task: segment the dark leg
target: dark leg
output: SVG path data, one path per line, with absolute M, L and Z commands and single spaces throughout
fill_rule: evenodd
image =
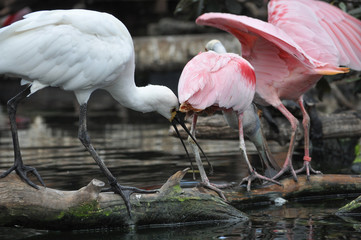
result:
M 129 216 L 131 216 L 130 194 L 134 193 L 154 193 L 158 191 L 154 190 L 144 190 L 133 187 L 123 186 L 120 185 L 112 174 L 106 166 L 102 159 L 99 156 L 94 148 L 90 142 L 90 138 L 87 132 L 86 120 L 87 108 L 87 104 L 80 105 L 79 125 L 79 129 L 78 136 L 80 140 L 89 152 L 100 168 L 101 170 L 107 178 L 112 189 L 116 193 L 120 195 L 123 199 L 126 205 L 128 212 Z
M 24 166 L 22 159 L 17 131 L 16 120 L 16 116 L 17 106 L 20 101 L 27 97 L 28 94 L 30 94 L 30 85 L 14 97 L 8 101 L 7 106 L 9 117 L 12 136 L 13 141 L 14 153 L 14 165 L 9 169 L 0 175 L 0 178 L 6 177 L 10 173 L 14 170 L 20 177 L 22 179 L 31 186 L 37 189 L 40 188 L 30 180 L 28 179 L 27 175 L 28 171 L 35 175 L 40 183 L 44 186 L 45 185 L 41 177 L 35 168 L 28 166 Z

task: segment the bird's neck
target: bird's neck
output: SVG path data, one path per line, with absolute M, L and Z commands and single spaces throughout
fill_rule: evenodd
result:
M 137 87 L 134 82 L 134 78 L 131 84 L 124 85 L 126 84 L 122 84 L 119 86 L 113 86 L 112 89 L 108 90 L 115 100 L 119 102 L 122 105 L 133 110 L 145 113 L 154 111 L 154 105 L 152 104 L 152 100 L 151 95 L 155 93 L 150 92 L 148 87 L 147 86 L 143 87 Z

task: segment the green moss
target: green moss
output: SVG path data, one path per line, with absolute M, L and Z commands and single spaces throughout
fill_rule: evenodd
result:
M 182 191 L 181 187 L 179 186 L 181 185 L 176 185 L 174 186 L 173 187 L 173 192 L 176 193 L 181 193 Z
M 93 213 L 95 212 L 99 212 L 99 208 L 98 203 L 96 200 L 92 200 L 94 201 L 84 203 L 80 205 L 69 209 L 60 213 L 57 218 L 60 219 L 64 218 L 66 215 L 70 215 L 76 217 L 82 218 L 83 217 L 87 217 Z M 104 211 L 103 214 L 107 216 L 111 213 L 107 211 Z
M 345 213 L 351 213 L 356 212 L 360 213 L 361 211 L 360 212 L 361 206 L 361 201 L 360 203 L 361 198 L 360 197 L 356 199 L 347 204 L 341 208 L 340 208 L 338 212 Z

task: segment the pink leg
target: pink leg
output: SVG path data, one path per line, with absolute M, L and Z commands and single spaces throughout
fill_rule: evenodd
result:
M 291 140 L 290 138 L 289 148 L 286 159 L 282 168 L 278 174 L 271 179 L 276 179 L 284 174 L 285 172 L 290 171 L 295 181 L 297 181 L 297 176 L 293 168 L 292 163 L 292 157 L 294 150 L 295 138 L 299 124 L 297 119 L 292 115 L 282 103 L 275 107 L 287 118 L 291 125 L 292 129 Z
M 228 186 L 217 185 L 210 183 L 204 168 L 197 145 L 196 145 L 191 137 L 188 137 L 188 142 L 189 142 L 193 152 L 195 156 L 196 163 L 200 173 L 201 179 L 201 185 L 216 192 L 219 196 L 225 200 L 227 200 L 226 199 L 223 193 L 219 188 Z M 196 131 L 197 114 L 194 114 L 193 116 L 191 128 L 190 132 L 195 139 L 196 139 L 195 133 Z
M 243 129 L 242 118 L 243 120 L 243 114 L 239 114 L 238 124 L 239 128 L 239 133 L 240 149 L 245 160 L 246 161 L 250 176 L 243 178 L 240 184 L 240 185 L 244 183 L 242 182 L 248 182 L 247 185 L 247 191 L 250 191 L 251 187 L 251 182 L 256 179 L 259 179 L 281 185 L 280 183 L 274 180 L 261 175 L 257 173 L 250 163 L 247 156 L 244 138 Z
M 310 174 L 310 170 L 313 173 L 317 174 L 321 174 L 321 172 L 319 171 L 315 171 L 311 166 L 310 161 L 311 163 L 311 158 L 309 155 L 309 134 L 310 120 L 309 116 L 306 111 L 304 107 L 303 100 L 302 96 L 301 96 L 298 101 L 298 103 L 301 109 L 303 115 L 303 119 L 304 137 L 304 149 L 305 153 L 304 158 L 304 162 L 303 167 L 297 170 L 296 171 L 297 174 L 301 172 L 306 171 L 307 178 L 309 178 Z

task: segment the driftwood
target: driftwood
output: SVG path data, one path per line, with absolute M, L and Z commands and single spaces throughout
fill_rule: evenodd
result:
M 229 202 L 229 205 L 219 198 L 216 193 L 200 187 L 186 188 L 181 188 L 179 182 L 186 172 L 185 170 L 178 172 L 169 179 L 156 194 L 133 194 L 131 198 L 132 210 L 132 218 L 129 217 L 122 199 L 117 194 L 100 192 L 104 186 L 103 182 L 95 180 L 77 191 L 63 191 L 42 187 L 38 190 L 30 187 L 19 179 L 16 174 L 11 174 L 7 177 L 0 180 L 0 226 L 10 226 L 17 225 L 41 229 L 58 229 L 63 230 L 76 229 L 107 228 L 111 227 L 128 228 L 141 225 L 183 223 L 201 221 L 232 221 L 245 222 L 249 218 L 237 208 L 243 209 L 252 205 L 261 205 L 272 204 L 280 197 L 289 201 L 297 201 L 308 199 L 320 200 L 337 196 L 341 194 L 361 194 L 361 176 L 339 175 L 322 175 L 312 176 L 308 182 L 305 176 L 300 176 L 297 184 L 291 179 L 285 179 L 281 181 L 284 186 L 272 185 L 259 187 L 255 186 L 251 192 L 229 189 L 225 191 L 225 195 Z
M 322 136 L 324 139 L 331 138 L 360 137 L 361 135 L 361 111 L 349 111 L 335 114 L 325 114 L 320 116 L 320 120 L 322 124 Z M 218 114 L 204 117 L 200 116 L 197 121 L 196 134 L 197 138 L 202 139 L 238 139 L 238 131 L 230 128 L 225 121 L 222 115 Z M 291 127 L 287 119 L 281 116 L 282 117 L 275 117 L 274 119 L 278 126 L 280 131 L 276 133 L 270 129 L 269 125 L 262 118 L 262 125 L 265 136 L 267 140 L 274 140 L 286 142 L 290 138 Z M 303 139 L 303 131 L 298 131 L 297 138 L 299 140 Z M 181 137 L 186 137 L 187 135 L 184 130 L 180 128 Z M 170 131 L 173 136 L 176 136 L 173 127 Z M 187 127 L 191 127 L 189 123 Z
M 178 172 L 169 179 L 156 194 L 135 194 L 131 195 L 132 218 L 129 218 L 124 202 L 119 195 L 108 192 L 100 192 L 105 184 L 98 180 L 93 180 L 87 186 L 75 191 L 62 191 L 41 187 L 37 190 L 27 185 L 15 174 L 11 174 L 5 178 L 0 180 L 0 226 L 9 226 L 18 225 L 42 229 L 85 229 L 109 227 L 124 228 L 134 227 L 140 225 L 182 223 L 198 221 L 247 221 L 246 215 L 225 202 L 217 196 L 210 194 L 204 193 L 196 189 L 181 189 L 180 182 L 187 170 Z

